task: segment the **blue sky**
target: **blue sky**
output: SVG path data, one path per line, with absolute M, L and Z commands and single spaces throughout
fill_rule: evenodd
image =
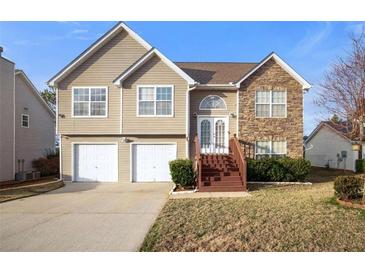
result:
M 173 61 L 224 61 L 255 62 L 259 61 L 272 51 L 277 53 L 299 73 L 315 86 L 305 96 L 304 128 L 305 134 L 309 134 L 319 120 L 325 117 L 325 113 L 313 104 L 317 92 L 324 73 L 337 58 L 344 55 L 350 46 L 349 37 L 350 33 L 357 33 L 365 26 L 365 22 L 126 22 L 129 26 Z M 24 70 L 38 88 L 42 89 L 46 87 L 45 82 L 99 37 L 115 24 L 115 22 L 0 22 L 0 45 L 4 47 L 3 56 L 15 62 L 17 67 Z

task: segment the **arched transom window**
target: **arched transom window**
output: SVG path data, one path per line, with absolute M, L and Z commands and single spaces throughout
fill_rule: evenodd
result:
M 227 109 L 225 101 L 220 97 L 216 95 L 210 95 L 206 97 L 201 101 L 199 108 L 201 110 L 220 109 Z

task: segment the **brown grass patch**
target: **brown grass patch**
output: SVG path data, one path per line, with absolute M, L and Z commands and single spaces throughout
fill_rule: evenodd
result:
M 64 183 L 56 178 L 51 178 L 49 177 L 44 179 L 28 182 L 28 184 L 24 183 L 20 184 L 15 184 L 11 187 L 8 185 L 3 187 L 3 189 L 0 189 L 0 203 L 13 200 L 32 196 L 37 195 L 51 191 L 59 188 L 65 185 Z
M 252 198 L 181 199 L 168 201 L 146 238 L 140 251 L 365 251 L 365 211 L 357 209 L 350 209 L 338 206 L 333 198 L 333 175 L 325 176 L 313 172 L 312 177 L 316 177 L 319 183 L 311 186 L 287 186 L 263 188 L 252 192 Z

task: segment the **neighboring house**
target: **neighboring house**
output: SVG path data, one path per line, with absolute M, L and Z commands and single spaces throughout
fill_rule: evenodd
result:
M 15 69 L 15 64 L 1 56 L 2 49 L 0 47 L 0 89 L 0 170 L 0 181 L 13 180 L 16 172 L 23 168 L 25 170 L 32 170 L 32 160 L 44 156 L 48 149 L 54 149 L 55 145 L 55 114 L 48 106 L 46 102 L 42 99 L 37 90 L 23 71 Z
M 57 131 L 61 138 L 61 176 L 66 181 L 139 182 L 170 181 L 168 161 L 178 158 L 195 158 L 194 136 L 198 135 L 202 155 L 201 189 L 224 190 L 219 186 L 208 181 L 213 180 L 225 182 L 226 189 L 242 190 L 243 174 L 238 162 L 231 159 L 230 141 L 235 134 L 242 142 L 256 148 L 251 157 L 278 156 L 303 157 L 303 93 L 312 86 L 307 82 L 273 52 L 258 63 L 173 62 L 149 44 L 123 23 L 119 23 L 72 61 L 47 82 L 57 90 Z
M 352 144 L 357 142 L 350 137 L 351 126 L 343 122 L 339 123 L 334 123 L 330 121 L 322 121 L 312 132 L 305 141 L 305 158 L 311 162 L 312 166 L 333 168 L 338 169 L 343 169 L 355 171 L 355 162 L 359 157 L 359 153 L 352 150 Z M 362 153 L 365 158 L 365 146 L 363 146 Z

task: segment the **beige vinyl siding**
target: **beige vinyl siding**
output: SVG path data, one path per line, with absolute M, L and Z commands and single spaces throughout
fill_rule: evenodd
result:
M 187 82 L 156 56 L 155 56 L 129 77 L 123 84 L 122 98 L 123 104 L 123 109 L 122 126 L 123 134 L 186 134 L 186 96 L 188 87 Z M 174 108 L 173 117 L 137 117 L 137 85 L 157 85 L 159 84 L 164 85 L 174 85 Z
M 14 156 L 14 64 L 5 59 L 0 56 L 0 181 L 10 180 L 14 179 L 14 172 L 13 168 Z
M 190 156 L 193 157 L 195 152 L 194 147 L 194 137 L 197 133 L 197 117 L 193 117 L 194 113 L 198 115 L 207 115 L 218 116 L 220 115 L 229 117 L 229 137 L 231 137 L 237 133 L 237 91 L 220 91 L 198 90 L 192 90 L 190 93 Z M 227 110 L 199 110 L 200 103 L 203 99 L 210 95 L 216 95 L 221 97 L 225 102 L 227 106 Z M 235 117 L 231 117 L 230 113 L 234 113 Z
M 22 75 L 18 74 L 15 78 L 15 98 L 16 102 L 15 123 L 16 136 L 15 141 L 16 148 L 15 159 L 15 165 L 18 169 L 18 160 L 24 160 L 24 170 L 32 170 L 32 160 L 44 156 L 47 150 L 55 148 L 55 120 L 53 117 L 45 107 L 38 96 L 34 94 L 31 87 L 26 82 Z M 21 127 L 21 114 L 25 114 L 29 115 L 29 128 L 25 128 Z
M 82 142 L 91 143 L 103 142 L 118 143 L 118 181 L 123 183 L 130 182 L 130 154 L 131 145 L 134 142 L 159 143 L 165 142 L 168 143 L 177 143 L 177 158 L 186 158 L 186 153 L 185 148 L 186 142 L 185 137 L 168 136 L 140 137 L 128 137 L 129 142 L 124 144 L 121 140 L 121 137 L 113 136 L 102 136 L 98 137 L 94 136 L 77 136 L 73 137 L 69 136 L 62 136 L 62 169 L 63 179 L 66 181 L 72 181 L 72 143 Z
M 104 133 L 120 133 L 120 89 L 111 82 L 119 75 L 145 53 L 146 49 L 141 45 L 125 31 L 122 31 L 113 38 L 86 61 L 72 72 L 64 79 L 60 83 L 58 87 L 59 107 L 59 114 L 65 116 L 65 118 L 59 118 L 59 131 L 61 134 Z M 72 118 L 72 87 L 77 86 L 108 86 L 108 117 L 104 118 Z

